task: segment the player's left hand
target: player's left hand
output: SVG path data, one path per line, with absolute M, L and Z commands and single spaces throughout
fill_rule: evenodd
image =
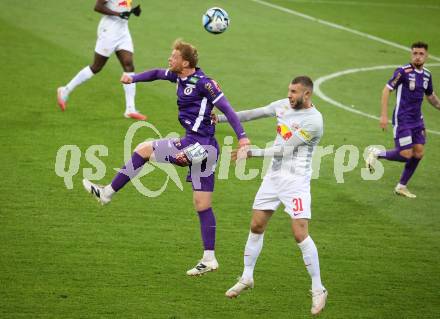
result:
M 218 122 L 218 115 L 213 112 L 211 114 L 211 124 L 216 125 Z
M 138 17 L 140 16 L 142 11 L 140 7 L 140 5 L 139 5 L 135 7 L 130 11 L 130 12 L 134 14 L 137 18 Z
M 386 115 L 382 115 L 380 118 L 380 126 L 384 132 L 387 128 L 388 122 L 388 119 Z
M 129 75 L 125 74 L 123 74 L 120 80 L 120 82 L 122 82 L 124 84 L 131 84 L 133 82 L 133 78 Z

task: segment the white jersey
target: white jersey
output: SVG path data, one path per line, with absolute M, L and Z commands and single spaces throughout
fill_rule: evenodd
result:
M 295 175 L 300 175 L 310 179 L 312 174 L 311 164 L 313 153 L 323 134 L 323 119 L 321 114 L 314 106 L 310 108 L 297 110 L 293 109 L 290 104 L 289 99 L 285 98 L 274 102 L 267 106 L 267 112 L 277 117 L 277 135 L 274 142 L 274 147 L 285 148 L 283 156 L 274 156 L 268 173 L 278 171 L 282 168 L 287 168 Z M 299 138 L 304 144 L 298 147 L 289 147 L 289 139 L 293 136 Z
M 104 15 L 101 19 L 98 28 L 98 37 L 95 48 L 95 52 L 102 56 L 109 57 L 113 52 L 123 50 L 134 53 L 133 42 L 128 27 L 128 21 L 117 16 L 112 16 Z M 111 10 L 118 12 L 122 12 L 131 10 L 131 0 L 109 0 L 104 4 Z
M 272 147 L 257 151 L 266 155 L 274 154 L 271 164 L 255 197 L 253 208 L 257 210 L 266 210 L 275 211 L 282 202 L 285 207 L 285 211 L 294 219 L 302 218 L 311 219 L 311 205 L 310 182 L 312 172 L 311 163 L 314 150 L 323 133 L 323 121 L 321 113 L 313 106 L 311 108 L 295 110 L 291 107 L 288 97 L 274 102 L 264 107 L 237 113 L 241 122 L 259 118 L 277 116 L 277 134 Z
M 282 169 L 289 169 L 289 175 L 303 176 L 310 180 L 312 172 L 311 163 L 313 152 L 323 133 L 323 119 L 321 114 L 313 105 L 311 108 L 296 110 L 292 108 L 288 98 L 273 102 L 266 106 L 254 109 L 238 112 L 237 115 L 241 122 L 253 120 L 266 117 L 277 117 L 277 134 L 273 146 L 269 149 L 257 151 L 267 151 L 267 155 L 275 154 L 268 173 L 278 172 Z M 218 122 L 226 122 L 227 118 L 223 115 L 218 115 Z M 299 140 L 301 145 L 298 147 L 294 147 L 294 140 Z M 283 153 L 279 154 L 280 149 Z
M 107 33 L 113 36 L 120 35 L 128 31 L 128 20 L 122 19 L 117 16 L 113 16 L 103 15 L 100 21 L 98 28 L 98 36 L 102 35 L 102 33 Z M 108 0 L 105 4 L 107 8 L 113 11 L 118 12 L 130 11 L 131 9 L 132 0 Z
M 264 107 L 238 112 L 237 115 L 242 122 L 268 117 L 277 117 L 277 134 L 273 146 L 263 150 L 259 149 L 255 150 L 251 148 L 251 153 L 257 156 L 275 154 L 254 201 L 253 208 L 259 210 L 266 210 L 275 211 L 282 202 L 285 207 L 285 211 L 293 218 L 311 218 L 311 205 L 310 182 L 312 172 L 311 163 L 314 150 L 323 134 L 323 119 L 321 114 L 313 105 L 311 108 L 296 110 L 291 107 L 289 99 L 285 98 L 274 102 Z M 228 119 L 223 115 L 218 115 L 218 122 L 224 122 Z

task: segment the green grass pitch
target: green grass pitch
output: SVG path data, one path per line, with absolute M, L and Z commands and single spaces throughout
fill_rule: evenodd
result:
M 3 6 L 0 16 L 1 181 L 0 186 L 0 318 L 309 318 L 311 298 L 307 295 L 310 283 L 298 249 L 291 235 L 288 216 L 280 209 L 272 219 L 265 237 L 265 244 L 255 271 L 255 289 L 235 300 L 225 298 L 224 293 L 242 272 L 242 254 L 248 231 L 251 206 L 261 179 L 242 181 L 234 177 L 232 167 L 228 179 L 217 180 L 213 206 L 217 219 L 217 254 L 220 270 L 199 278 L 188 278 L 184 273 L 200 258 L 202 250 L 197 216 L 192 207 L 191 188 L 186 182 L 182 192 L 171 181 L 165 193 L 156 198 L 144 197 L 130 184 L 106 207 L 101 207 L 85 193 L 82 187 L 83 169 L 94 168 L 85 160 L 85 152 L 92 145 L 106 145 L 109 154 L 100 158 L 108 169 L 100 182 L 109 183 L 116 168 L 123 163 L 123 138 L 132 121 L 123 118 L 124 96 L 119 80 L 121 69 L 114 56 L 100 74 L 76 90 L 70 97 L 68 109 L 63 114 L 56 106 L 56 88 L 66 83 L 92 59 L 99 15 L 93 12 L 94 1 L 26 0 Z M 410 183 L 411 189 L 419 196 L 414 201 L 391 194 L 403 168 L 402 164 L 386 162 L 384 177 L 376 182 L 361 179 L 362 158 L 355 169 L 344 175 L 345 183 L 337 183 L 334 174 L 334 153 L 323 158 L 319 178 L 312 181 L 313 215 L 310 231 L 319 249 L 322 278 L 329 291 L 328 303 L 321 318 L 438 318 L 440 313 L 440 238 L 439 169 L 440 135 L 429 134 L 424 158 Z M 142 1 L 143 16 L 129 20 L 134 43 L 136 71 L 157 67 L 166 67 L 171 44 L 178 36 L 195 44 L 200 50 L 200 66 L 220 83 L 236 110 L 260 106 L 286 96 L 288 83 L 295 75 L 306 74 L 315 79 L 343 70 L 388 65 L 400 65 L 409 62 L 409 52 L 380 42 L 293 15 L 251 0 L 229 1 Z M 417 40 L 429 42 L 431 55 L 440 56 L 439 20 L 440 4 L 438 0 L 414 1 L 405 0 L 331 1 L 266 0 L 267 2 L 406 46 Z M 377 121 L 343 110 L 315 96 L 314 102 L 325 117 L 325 133 L 320 146 L 354 145 L 362 151 L 370 144 L 393 145 L 392 131 L 381 132 Z M 330 97 L 363 113 L 379 115 L 381 89 L 392 73 L 392 68 L 340 76 L 323 84 L 321 90 Z M 137 106 L 162 133 L 183 132 L 177 121 L 174 86 L 163 81 L 137 86 Z M 56 153 L 64 145 L 77 145 L 81 152 L 79 171 L 73 178 L 73 189 L 68 190 L 55 172 Z M 201 14 L 212 5 L 228 10 L 232 22 L 229 31 L 219 36 L 208 34 L 201 26 Z M 244 124 L 249 136 L 256 145 L 263 146 L 275 137 L 275 119 L 267 119 Z M 425 102 L 423 106 L 427 128 L 440 132 L 440 113 Z M 141 180 L 152 189 L 162 186 L 164 174 L 156 171 Z M 437 61 L 430 59 L 435 88 L 440 95 L 440 68 Z M 233 131 L 227 124 L 216 128 L 219 142 Z M 150 131 L 142 130 L 136 135 L 136 142 L 150 137 Z M 262 162 L 256 159 L 249 167 L 259 168 Z M 178 168 L 182 180 L 187 171 Z

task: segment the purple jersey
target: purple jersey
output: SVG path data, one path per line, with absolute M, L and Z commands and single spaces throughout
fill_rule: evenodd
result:
M 167 80 L 177 84 L 177 103 L 179 112 L 178 117 L 181 124 L 185 129 L 187 135 L 198 135 L 206 137 L 210 137 L 214 136 L 216 126 L 211 123 L 211 113 L 215 105 L 226 115 L 236 134 L 238 139 L 246 136 L 238 118 L 217 83 L 213 80 L 207 77 L 200 68 L 196 68 L 196 72 L 185 78 L 180 78 L 176 73 L 169 70 L 161 69 L 155 69 L 133 76 L 133 82 L 161 80 Z
M 410 64 L 408 64 L 396 69 L 391 79 L 388 81 L 387 86 L 390 90 L 396 90 L 396 105 L 393 114 L 393 124 L 395 128 L 399 127 L 404 128 L 412 128 L 424 125 L 421 109 L 422 102 L 425 95 L 430 96 L 433 92 L 432 77 L 430 71 L 425 68 L 420 71 L 415 68 Z

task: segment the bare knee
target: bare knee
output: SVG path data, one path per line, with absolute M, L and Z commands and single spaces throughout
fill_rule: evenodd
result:
M 211 207 L 212 205 L 209 203 L 204 202 L 204 201 L 197 198 L 194 198 L 193 200 L 193 204 L 196 211 L 199 212 L 204 211 Z
M 422 159 L 424 155 L 424 149 L 417 149 L 416 151 L 415 149 L 413 156 L 418 159 Z
M 99 73 L 103 68 L 105 64 L 105 62 L 95 62 L 90 66 L 89 66 L 92 72 L 95 74 Z
M 153 147 L 151 142 L 144 142 L 139 144 L 138 144 L 136 148 L 135 147 L 135 152 L 141 156 L 143 158 L 147 160 L 150 159 L 151 156 L 153 152 Z
M 304 219 L 298 219 L 296 220 L 292 220 L 292 231 L 294 238 L 297 243 L 301 243 L 303 241 L 309 236 L 308 231 L 308 220 Z
M 122 62 L 122 67 L 125 73 L 126 72 L 134 72 L 134 65 L 132 61 L 126 61 Z
M 194 207 L 197 212 L 201 212 L 206 210 L 212 207 L 212 193 L 206 192 L 195 192 L 193 196 L 193 203 Z
M 411 159 L 409 158 L 413 157 L 414 153 L 412 149 L 407 149 L 400 151 L 400 155 L 405 158 L 407 159 Z
M 294 233 L 294 238 L 297 243 L 301 243 L 302 242 L 308 237 L 308 233 Z
M 265 230 L 266 226 L 266 224 L 258 220 L 256 220 L 252 219 L 250 227 L 252 233 L 257 234 L 263 234 Z

